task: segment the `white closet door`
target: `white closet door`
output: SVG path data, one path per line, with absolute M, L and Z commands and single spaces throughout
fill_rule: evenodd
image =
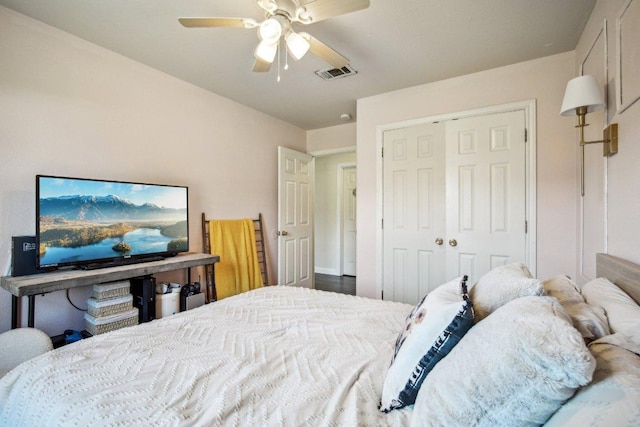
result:
M 525 134 L 525 118 L 523 110 L 448 121 L 446 125 L 447 189 L 446 193 L 447 207 L 447 237 L 446 241 L 447 255 L 447 277 L 451 278 L 467 274 L 471 283 L 496 266 L 517 261 L 526 262 L 526 237 L 525 233 L 526 203 L 525 157 L 526 153 Z
M 384 164 L 384 227 L 383 231 L 384 247 L 384 276 L 383 295 L 384 299 L 414 304 L 428 292 L 445 281 L 445 246 L 436 244 L 436 239 L 444 239 L 445 223 L 445 150 L 444 146 L 445 130 L 444 123 L 433 123 L 402 129 L 386 131 L 383 136 Z
M 526 168 L 525 111 L 521 111 L 485 115 L 386 131 L 383 136 L 383 202 L 383 299 L 414 304 L 428 292 L 446 281 L 465 274 L 469 276 L 469 283 L 473 283 L 482 275 L 496 266 L 517 261 L 526 262 Z

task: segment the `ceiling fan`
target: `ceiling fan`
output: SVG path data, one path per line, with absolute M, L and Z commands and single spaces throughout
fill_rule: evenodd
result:
M 279 46 L 282 40 L 289 54 L 296 60 L 300 59 L 309 51 L 336 68 L 341 68 L 349 64 L 349 60 L 328 46 L 307 33 L 294 31 L 293 24 L 309 25 L 336 16 L 367 8 L 370 4 L 370 0 L 257 0 L 257 4 L 265 13 L 265 19 L 261 22 L 248 18 L 228 18 L 222 17 L 200 18 L 179 18 L 179 22 L 185 27 L 189 28 L 208 27 L 227 27 L 258 28 L 259 43 L 254 53 L 255 59 L 253 72 L 264 72 L 269 71 L 278 51 Z

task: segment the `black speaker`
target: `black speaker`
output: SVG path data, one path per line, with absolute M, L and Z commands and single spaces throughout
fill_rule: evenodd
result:
M 130 289 L 133 296 L 133 305 L 139 309 L 139 323 L 143 323 L 151 321 L 155 319 L 155 293 L 156 281 L 153 276 L 146 276 L 142 277 L 134 278 L 130 280 Z
M 36 257 L 38 248 L 36 246 L 36 240 L 35 236 L 12 236 L 12 242 L 11 275 L 14 277 L 34 274 L 46 272 L 48 270 L 42 269 L 38 269 L 36 265 Z

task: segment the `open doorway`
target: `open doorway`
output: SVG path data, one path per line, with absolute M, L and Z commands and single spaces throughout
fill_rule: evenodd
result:
M 355 256 L 355 238 L 356 234 L 355 225 L 357 191 L 356 180 L 356 151 L 333 153 L 315 157 L 315 224 L 314 228 L 315 246 L 315 288 L 325 290 L 344 293 L 355 294 L 355 277 L 356 273 Z

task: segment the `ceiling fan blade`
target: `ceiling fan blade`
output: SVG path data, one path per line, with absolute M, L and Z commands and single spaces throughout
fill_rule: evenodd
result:
M 271 63 L 264 62 L 258 59 L 256 59 L 254 63 L 253 71 L 256 72 L 266 72 L 270 71 Z
M 345 57 L 340 54 L 336 51 L 312 36 L 308 34 L 304 33 L 298 33 L 309 41 L 310 45 L 309 50 L 314 54 L 325 61 L 331 65 L 335 68 L 341 68 L 349 64 L 349 60 Z
M 370 0 L 316 0 L 307 3 L 300 7 L 306 10 L 298 15 L 302 23 L 314 23 L 333 17 L 368 8 L 370 4 Z M 310 22 L 305 22 L 305 20 L 310 20 Z
M 247 18 L 179 18 L 179 23 L 188 28 L 213 27 L 230 27 L 253 28 L 258 25 L 255 20 Z

